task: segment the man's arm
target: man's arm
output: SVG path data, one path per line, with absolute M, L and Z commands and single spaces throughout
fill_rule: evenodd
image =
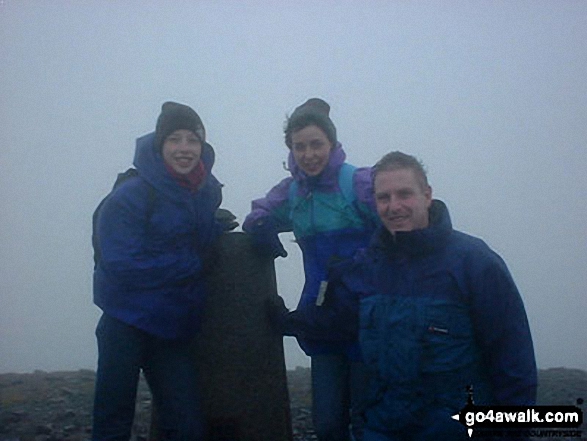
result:
M 283 300 L 278 296 L 267 303 L 268 312 L 271 321 L 279 332 L 288 336 L 294 336 L 308 340 L 344 342 L 356 342 L 358 337 L 358 308 L 359 296 L 357 292 L 351 289 L 347 280 L 356 276 L 353 270 L 353 262 L 349 259 L 330 266 L 327 286 L 325 289 L 324 302 L 321 306 L 313 303 L 299 307 L 295 310 L 289 311 L 285 306 Z
M 476 339 L 481 348 L 497 403 L 501 405 L 532 405 L 536 402 L 537 372 L 533 344 L 527 317 L 521 296 L 504 261 L 484 244 L 484 246 L 479 255 L 471 256 L 474 261 L 470 262 L 471 271 L 469 281 L 472 294 L 472 319 L 476 335 Z

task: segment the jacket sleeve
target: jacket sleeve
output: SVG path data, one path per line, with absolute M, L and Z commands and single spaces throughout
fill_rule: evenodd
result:
M 225 230 L 225 226 L 215 215 L 222 202 L 222 185 L 213 174 L 211 175 L 209 184 L 203 190 L 202 198 L 198 202 L 202 212 L 201 215 L 208 217 L 210 224 L 204 223 L 204 225 L 211 225 L 207 227 L 202 231 L 198 231 L 198 249 L 205 253 L 209 251 L 210 248 L 215 241 Z
M 243 231 L 250 234 L 254 245 L 258 252 L 271 256 L 273 258 L 280 257 L 287 257 L 288 254 L 278 236 L 280 232 L 292 231 L 292 226 L 289 213 L 290 209 L 289 196 L 290 186 L 294 179 L 290 177 L 283 180 L 269 191 L 265 197 L 252 201 L 252 210 L 246 218 L 243 224 Z
M 325 292 L 323 305 L 318 306 L 313 303 L 299 307 L 295 310 L 288 313 L 286 318 L 284 335 L 295 336 L 306 340 L 340 342 L 356 342 L 358 337 L 358 315 L 359 295 L 355 288 L 357 276 L 355 272 L 356 268 L 352 259 L 346 259 L 330 265 L 328 273 L 328 284 Z M 349 279 L 354 280 L 349 284 Z
M 363 167 L 356 170 L 353 177 L 353 187 L 356 197 L 356 205 L 359 212 L 363 219 L 368 223 L 370 228 L 375 229 L 380 222 L 377 212 L 376 207 L 373 190 L 372 175 L 372 167 Z
M 135 289 L 149 289 L 167 285 L 182 284 L 198 276 L 202 265 L 194 246 L 154 246 L 153 241 L 149 234 L 150 212 L 148 189 L 145 185 L 123 185 L 107 199 L 100 211 L 97 226 L 101 256 L 99 264 L 107 277 L 112 278 L 118 283 L 131 286 Z
M 352 293 L 347 293 L 344 286 L 340 285 L 335 289 L 329 289 L 328 296 L 345 294 L 336 301 L 320 306 L 312 304 L 306 305 L 288 313 L 284 325 L 284 335 L 294 336 L 305 340 L 339 342 L 353 342 L 357 340 L 358 334 L 358 316 L 357 312 L 358 298 L 353 296 Z
M 479 255 L 471 256 L 469 279 L 470 289 L 472 293 L 472 320 L 478 343 L 481 348 L 496 400 L 498 405 L 534 405 L 536 400 L 537 372 L 533 344 L 526 312 L 520 294 L 504 261 L 483 243 Z
M 289 201 L 289 188 L 294 179 L 290 177 L 283 180 L 269 191 L 264 198 L 257 199 L 252 201 L 252 209 L 243 222 L 243 230 L 248 233 L 254 234 L 265 229 L 266 225 L 270 225 L 275 234 L 282 232 L 292 231 L 292 226 L 289 217 L 290 206 Z

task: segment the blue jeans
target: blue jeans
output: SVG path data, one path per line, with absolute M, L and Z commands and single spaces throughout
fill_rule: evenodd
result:
M 313 406 L 312 411 L 314 428 L 319 441 L 350 441 L 352 437 L 356 441 L 361 441 L 364 422 L 363 413 L 366 397 L 368 377 L 365 365 L 361 362 L 351 362 L 346 356 L 337 354 L 325 354 L 311 357 L 312 397 Z
M 159 417 L 158 426 L 163 440 L 203 440 L 204 424 L 200 396 L 198 392 L 195 368 L 190 342 L 185 341 L 163 340 L 122 322 L 103 313 L 96 329 L 99 356 L 95 388 L 92 441 L 117 440 L 130 440 L 135 410 L 135 403 L 140 372 L 142 370 L 152 393 L 154 403 L 157 408 Z

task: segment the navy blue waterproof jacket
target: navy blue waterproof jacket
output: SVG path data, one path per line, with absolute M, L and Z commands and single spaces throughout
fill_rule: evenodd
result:
M 475 404 L 530 405 L 535 403 L 537 376 L 532 339 L 522 299 L 503 260 L 481 240 L 452 229 L 448 210 L 442 202 L 434 200 L 430 210 L 430 226 L 424 229 L 397 233 L 394 237 L 383 226 L 376 232 L 368 249 L 360 253 L 352 264 L 339 268 L 337 289 L 359 293 L 359 338 L 364 360 L 374 375 L 366 416 L 368 426 L 377 431 L 399 430 L 409 424 L 415 424 L 428 412 L 441 409 L 454 414 L 466 404 L 465 386 L 473 385 Z
M 129 178 L 114 189 L 99 211 L 96 228 L 101 255 L 94 272 L 94 303 L 107 314 L 158 337 L 171 339 L 192 337 L 198 329 L 206 291 L 202 275 L 205 254 L 211 243 L 222 231 L 213 217 L 221 202 L 221 185 L 211 173 L 215 153 L 209 144 L 204 144 L 201 157 L 208 175 L 195 194 L 180 185 L 167 170 L 159 149 L 154 144 L 154 132 L 137 139 L 134 163 L 139 177 Z

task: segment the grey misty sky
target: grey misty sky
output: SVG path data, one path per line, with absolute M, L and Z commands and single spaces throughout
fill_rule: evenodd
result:
M 94 328 L 100 312 L 92 303 L 91 214 L 97 203 L 108 192 L 117 173 L 131 165 L 136 137 L 153 130 L 162 102 L 172 99 L 193 106 L 201 115 L 218 157 L 214 172 L 224 184 L 224 204 L 243 221 L 251 202 L 288 174 L 281 168 L 287 154 L 282 133 L 284 117 L 311 95 L 326 98 L 350 163 L 369 166 L 391 149 L 418 155 L 427 165 L 435 196 L 447 202 L 456 228 L 485 239 L 506 260 L 524 298 L 533 333 L 539 367 L 587 367 L 586 301 L 587 273 L 586 153 L 587 133 L 587 1 L 414 1 L 410 2 L 358 1 L 289 2 L 253 1 L 31 1 L 2 0 L 0 12 L 0 372 L 94 368 L 96 356 Z M 280 291 L 290 308 L 296 305 L 302 285 L 301 256 L 290 235 L 281 235 L 291 255 L 276 262 Z M 307 365 L 308 361 L 290 338 L 286 339 L 287 366 Z

